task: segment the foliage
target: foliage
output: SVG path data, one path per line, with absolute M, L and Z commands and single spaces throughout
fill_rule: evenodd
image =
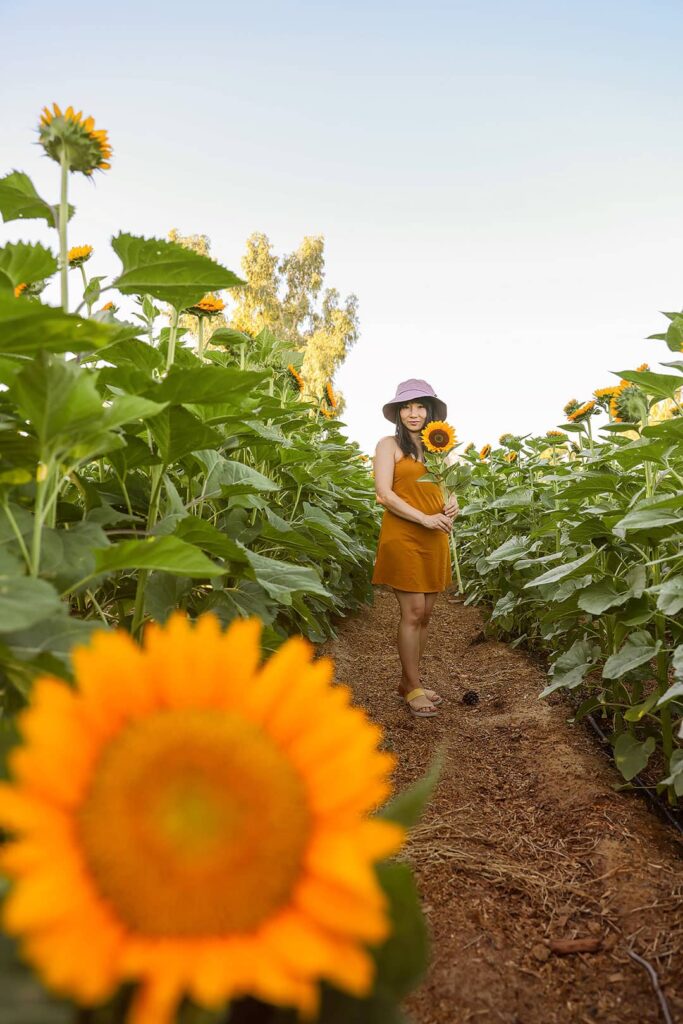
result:
M 318 401 L 323 398 L 326 383 L 331 380 L 358 336 L 357 298 L 351 294 L 342 303 L 337 289 L 323 288 L 325 270 L 323 237 L 307 235 L 295 251 L 279 259 L 271 250 L 271 243 L 265 234 L 255 233 L 248 240 L 242 267 L 247 285 L 238 293 L 231 326 L 252 335 L 265 328 L 271 329 L 294 349 L 303 353 L 303 374 L 309 390 L 309 396 Z
M 565 436 L 551 431 L 540 437 L 515 438 L 505 434 L 505 444 L 484 461 L 471 451 L 462 456 L 473 472 L 461 496 L 462 512 L 456 524 L 468 601 L 492 604 L 491 624 L 501 637 L 547 652 L 551 659 L 550 678 L 542 697 L 560 689 L 576 690 L 582 700 L 575 719 L 598 713 L 610 730 L 617 765 L 627 781 L 650 762 L 671 802 L 683 794 L 682 749 L 674 729 L 683 716 L 683 421 L 680 402 L 683 361 L 662 364 L 670 372 L 622 371 L 618 393 L 634 390 L 629 408 L 642 411 L 641 419 L 622 423 L 619 408 L 596 441 L 591 415 L 562 425 Z M 680 351 L 683 315 L 669 314 L 670 330 L 662 337 L 673 351 Z M 569 420 L 582 405 L 574 399 L 564 410 Z M 662 400 L 669 400 L 669 418 L 663 418 Z M 518 452 L 511 463 L 508 449 Z

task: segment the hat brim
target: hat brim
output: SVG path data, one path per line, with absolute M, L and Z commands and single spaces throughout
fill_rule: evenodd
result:
M 435 418 L 439 420 L 446 420 L 447 416 L 447 405 L 441 400 L 435 397 L 426 395 L 413 396 L 409 399 L 385 404 L 382 411 L 385 418 L 394 424 L 397 422 L 398 409 L 408 401 L 419 401 L 420 398 L 424 398 L 430 401 L 434 408 Z

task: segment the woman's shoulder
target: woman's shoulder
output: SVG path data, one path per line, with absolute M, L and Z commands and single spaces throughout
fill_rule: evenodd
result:
M 388 435 L 381 438 L 376 447 L 376 454 L 385 453 L 392 453 L 396 457 L 402 457 L 402 453 L 394 435 Z

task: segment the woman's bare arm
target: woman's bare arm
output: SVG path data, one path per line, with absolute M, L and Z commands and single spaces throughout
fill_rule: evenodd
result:
M 392 437 L 384 437 L 377 445 L 374 461 L 375 483 L 377 499 L 379 503 L 399 517 L 432 529 L 440 529 L 448 533 L 451 528 L 451 519 L 444 514 L 428 515 L 412 506 L 396 495 L 393 489 L 396 443 Z

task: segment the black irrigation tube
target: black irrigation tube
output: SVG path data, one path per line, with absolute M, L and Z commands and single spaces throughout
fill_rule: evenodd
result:
M 677 816 L 672 813 L 660 797 L 652 793 L 651 788 L 646 785 L 639 775 L 635 775 L 632 780 L 634 791 L 645 797 L 651 805 L 655 812 L 662 816 L 683 836 L 683 826 Z M 606 748 L 611 748 L 608 738 L 591 714 L 584 715 L 584 717 Z M 605 750 L 613 763 L 612 754 Z

